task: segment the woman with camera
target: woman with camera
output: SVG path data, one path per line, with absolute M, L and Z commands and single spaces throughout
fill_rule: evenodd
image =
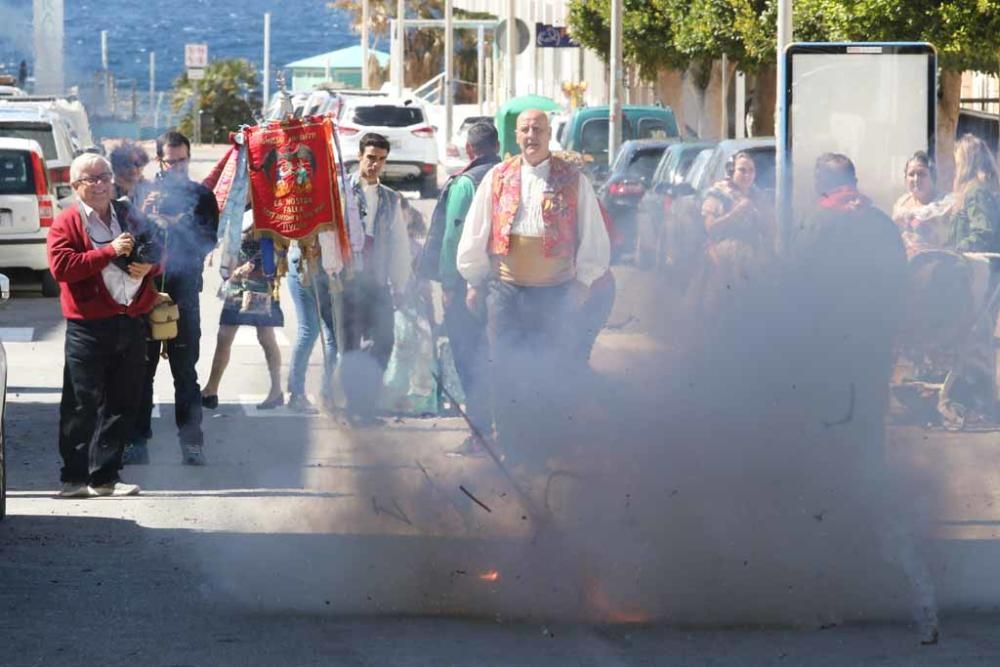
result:
M 242 243 L 240 248 L 239 263 L 223 286 L 225 301 L 221 315 L 216 348 L 213 358 L 210 377 L 202 392 L 202 406 L 208 409 L 218 408 L 218 388 L 230 358 L 231 350 L 239 326 L 252 326 L 256 328 L 258 341 L 264 352 L 270 378 L 270 390 L 264 401 L 257 405 L 258 410 L 274 409 L 285 404 L 280 382 L 281 354 L 274 332 L 275 328 L 284 326 L 283 314 L 277 298 L 274 279 L 265 275 L 262 266 L 262 256 L 260 244 L 252 235 L 253 220 L 251 210 L 244 214 Z

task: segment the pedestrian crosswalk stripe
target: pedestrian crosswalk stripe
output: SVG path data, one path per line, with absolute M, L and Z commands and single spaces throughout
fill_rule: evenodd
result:
M 243 347 L 259 347 L 255 327 L 247 326 L 241 326 L 238 330 L 234 339 L 233 345 Z M 286 347 L 290 346 L 289 340 L 282 329 L 275 327 L 275 337 L 279 346 Z
M 34 327 L 0 327 L 0 341 L 7 343 L 22 342 L 32 342 L 34 339 Z
M 256 417 L 260 418 L 279 417 L 287 418 L 292 417 L 305 418 L 316 416 L 292 411 L 286 405 L 278 408 L 266 410 L 258 410 L 257 405 L 265 400 L 266 395 L 255 395 L 241 394 L 239 397 L 239 403 L 244 413 L 248 417 Z M 316 402 L 313 396 L 307 397 L 315 406 Z
M 45 391 L 32 391 L 32 387 L 20 387 L 7 393 L 7 401 L 11 403 L 24 403 L 50 405 L 57 405 L 61 403 L 61 390 L 52 390 L 49 388 L 41 388 L 51 390 Z M 161 418 L 161 410 L 158 396 L 154 395 L 154 402 L 152 414 L 152 418 L 156 419 Z

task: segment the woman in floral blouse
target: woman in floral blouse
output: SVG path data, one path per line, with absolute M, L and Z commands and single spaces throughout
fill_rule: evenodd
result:
M 951 233 L 951 210 L 954 197 L 949 193 L 942 196 L 937 187 L 937 172 L 933 161 L 925 151 L 916 151 L 905 164 L 904 173 L 907 192 L 896 201 L 892 211 L 892 218 L 899 229 L 909 258 L 922 251 L 945 248 Z

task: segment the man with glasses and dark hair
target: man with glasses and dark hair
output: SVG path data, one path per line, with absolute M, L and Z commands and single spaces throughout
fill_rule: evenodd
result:
M 341 366 L 349 416 L 355 423 L 375 423 L 383 374 L 388 365 L 394 345 L 394 309 L 400 303 L 411 274 L 411 254 L 407 229 L 401 213 L 400 194 L 379 182 L 390 150 L 390 142 L 384 136 L 369 132 L 360 138 L 358 171 L 351 176 L 351 184 L 361 215 L 365 238 L 364 249 L 355 267 L 354 276 L 346 284 L 338 326 L 345 355 Z M 370 354 L 359 354 L 363 339 Z
M 164 230 L 166 253 L 163 275 L 158 281 L 161 291 L 167 293 L 178 306 L 180 313 L 177 337 L 164 343 L 175 387 L 175 415 L 183 464 L 203 465 L 202 399 L 196 368 L 200 350 L 200 295 L 205 258 L 216 246 L 219 214 L 216 198 L 209 189 L 189 178 L 190 142 L 183 134 L 169 130 L 156 140 L 156 150 L 160 169 L 150 192 L 143 201 L 143 210 Z M 130 446 L 126 452 L 126 464 L 148 464 L 147 440 L 152 436 L 153 385 L 161 350 L 161 341 L 150 341 L 147 347 L 145 383 L 142 390 L 142 406 Z
M 63 461 L 61 498 L 138 494 L 139 486 L 122 482 L 119 476 L 124 446 L 133 429 L 143 378 L 146 324 L 143 318 L 157 302 L 158 294 L 151 277 L 158 267 L 133 256 L 137 237 L 143 237 L 145 220 L 125 201 L 115 201 L 111 164 L 103 156 L 87 153 L 75 158 L 70 169 L 71 184 L 79 201 L 59 214 L 46 237 L 50 269 L 61 288 L 61 309 L 67 321 L 66 330 L 64 377 L 60 410 L 59 445 Z

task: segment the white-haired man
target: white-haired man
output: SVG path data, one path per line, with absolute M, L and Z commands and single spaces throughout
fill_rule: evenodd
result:
M 133 258 L 137 237 L 148 235 L 143 218 L 124 201 L 115 201 L 111 162 L 99 155 L 88 153 L 75 158 L 70 167 L 71 183 L 78 200 L 59 214 L 48 234 L 47 243 L 50 271 L 61 286 L 61 307 L 66 320 L 65 359 L 59 430 L 59 448 L 63 460 L 61 497 L 81 498 L 98 495 L 135 495 L 140 487 L 122 482 L 119 476 L 124 446 L 130 436 L 139 405 L 145 364 L 146 315 L 157 302 L 158 294 L 150 279 L 158 265 Z

